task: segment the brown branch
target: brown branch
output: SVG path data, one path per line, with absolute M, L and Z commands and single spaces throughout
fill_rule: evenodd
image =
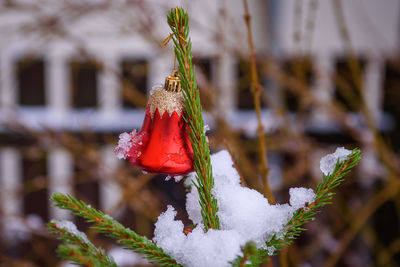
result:
M 247 261 L 248 257 L 247 253 L 244 253 L 244 255 L 240 263 L 239 267 L 244 267 Z
M 261 174 L 263 179 L 264 185 L 263 184 L 264 195 L 266 196 L 270 203 L 276 203 L 275 198 L 269 186 L 268 178 L 269 174 L 269 169 L 267 159 L 267 150 L 265 138 L 264 133 L 264 129 L 261 118 L 261 106 L 260 99 L 262 88 L 259 82 L 257 71 L 255 49 L 254 49 L 252 33 L 251 28 L 251 16 L 249 12 L 247 0 L 243 0 L 245 12 L 244 19 L 246 23 L 247 30 L 248 36 L 248 40 L 250 51 L 250 62 L 251 82 L 250 86 L 253 96 L 253 100 L 258 124 L 257 133 L 258 131 L 259 150 L 259 154 L 261 161 Z
M 280 267 L 289 267 L 288 258 L 288 251 L 289 247 L 286 247 L 282 249 L 280 254 L 279 257 Z

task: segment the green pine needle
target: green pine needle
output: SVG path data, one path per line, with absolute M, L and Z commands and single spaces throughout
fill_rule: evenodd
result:
M 81 249 L 83 248 L 78 245 L 66 245 L 60 244 L 57 249 L 57 253 L 59 257 L 67 261 L 73 262 L 74 264 L 82 266 L 95 267 L 99 267 L 118 266 L 116 265 L 108 265 L 106 264 L 96 256 L 92 254 L 86 252 Z
M 84 218 L 89 222 L 95 224 L 91 227 L 105 234 L 118 240 L 118 243 L 129 249 L 141 254 L 144 254 L 147 259 L 151 262 L 163 265 L 164 266 L 179 266 L 174 259 L 173 259 L 160 248 L 158 247 L 152 242 L 145 237 L 139 235 L 130 229 L 124 227 L 118 222 L 111 217 L 87 205 L 82 201 L 80 201 L 69 195 L 65 195 L 60 193 L 53 193 L 51 199 L 57 207 L 64 209 L 73 211 L 76 215 Z
M 59 239 L 64 241 L 65 245 L 60 245 L 57 251 L 58 255 L 62 258 L 80 265 L 91 266 L 105 266 L 117 267 L 117 266 L 113 259 L 106 254 L 103 250 L 95 247 L 87 238 L 85 234 L 77 231 L 76 232 L 72 232 L 62 226 L 61 228 L 58 221 L 52 221 L 48 223 L 47 227 L 53 234 L 57 234 L 59 237 Z
M 243 267 L 241 266 L 252 267 L 256 267 L 260 266 L 260 264 L 266 261 L 268 261 L 268 257 L 267 257 L 258 251 L 256 245 L 252 242 L 248 242 L 242 249 L 243 257 L 238 257 L 232 262 L 231 263 L 232 266 Z

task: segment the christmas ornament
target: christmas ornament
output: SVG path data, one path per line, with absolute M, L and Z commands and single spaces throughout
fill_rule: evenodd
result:
M 131 165 L 136 166 L 147 172 L 154 173 L 168 174 L 170 176 L 181 176 L 193 171 L 193 152 L 187 131 L 188 127 L 183 117 L 184 113 L 184 98 L 181 91 L 180 79 L 173 74 L 167 77 L 163 88 L 156 89 L 151 95 L 147 105 L 145 118 L 141 130 L 137 133 L 135 129 L 130 133 L 121 133 L 119 143 L 115 150 L 116 156 L 121 159 L 128 159 Z

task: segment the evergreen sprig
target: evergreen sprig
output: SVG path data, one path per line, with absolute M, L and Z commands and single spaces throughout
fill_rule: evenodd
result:
M 260 264 L 266 261 L 263 257 L 263 256 L 257 249 L 256 245 L 252 242 L 250 240 L 242 249 L 243 257 L 238 257 L 232 262 L 231 263 L 232 266 L 241 267 L 245 266 L 248 267 L 256 267 L 260 266 Z
M 252 258 L 257 265 L 261 261 L 267 261 L 270 256 L 274 255 L 283 248 L 289 245 L 306 229 L 302 227 L 304 224 L 314 219 L 318 208 L 320 208 L 330 203 L 330 201 L 335 194 L 332 190 L 339 186 L 344 181 L 343 177 L 351 171 L 351 169 L 357 165 L 361 159 L 361 153 L 359 149 L 355 149 L 347 156 L 346 160 L 340 161 L 337 162 L 333 172 L 328 175 L 323 175 L 323 180 L 317 187 L 315 191 L 316 196 L 315 201 L 296 211 L 285 227 L 283 233 L 273 235 L 266 243 L 267 249 L 260 249 L 248 259 L 248 263 L 245 265 L 240 265 L 244 257 L 239 257 L 233 262 L 233 266 L 254 266 Z
M 84 218 L 89 222 L 94 224 L 91 228 L 98 230 L 98 231 L 116 239 L 117 239 L 118 243 L 129 249 L 141 254 L 144 254 L 147 259 L 151 262 L 159 264 L 163 266 L 179 266 L 174 259 L 173 259 L 160 248 L 158 247 L 144 236 L 140 236 L 130 229 L 123 226 L 111 217 L 87 205 L 82 201 L 80 201 L 70 195 L 66 195 L 59 193 L 55 193 L 50 197 L 57 207 L 64 209 L 73 211 L 76 215 Z M 66 250 L 66 248 L 62 248 L 61 250 Z
M 58 256 L 64 260 L 72 262 L 77 265 L 83 266 L 94 267 L 98 267 L 115 266 L 113 265 L 107 265 L 96 256 L 94 255 L 89 253 L 85 253 L 79 245 L 64 245 L 62 244 L 58 246 L 57 251 Z
M 213 196 L 211 192 L 214 185 L 214 181 L 212 173 L 209 145 L 205 135 L 204 126 L 204 122 L 202 116 L 202 107 L 200 101 L 199 91 L 197 87 L 195 76 L 195 68 L 192 62 L 192 44 L 189 36 L 188 15 L 183 8 L 176 7 L 170 10 L 167 16 L 167 21 L 172 31 L 172 39 L 174 43 L 174 48 L 175 54 L 178 64 L 179 77 L 183 88 L 183 95 L 185 99 L 185 110 L 186 112 L 185 119 L 189 127 L 189 135 L 194 154 L 194 168 L 196 172 L 196 182 L 193 182 L 199 193 L 201 212 L 206 231 L 210 228 L 219 229 L 219 221 L 217 215 L 217 201 Z
M 66 260 L 71 261 L 77 264 L 92 267 L 100 266 L 104 266 L 117 267 L 117 265 L 112 258 L 105 253 L 103 249 L 95 247 L 87 238 L 85 234 L 76 230 L 67 228 L 62 226 L 60 221 L 50 221 L 47 226 L 50 231 L 54 234 L 58 235 L 60 240 L 63 240 L 65 245 L 60 245 L 57 250 L 58 255 L 62 258 Z M 71 225 L 76 226 L 71 223 Z

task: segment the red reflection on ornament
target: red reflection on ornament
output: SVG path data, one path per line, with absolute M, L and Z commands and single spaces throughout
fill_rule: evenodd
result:
M 159 110 L 156 109 L 152 118 L 149 107 L 146 110 L 146 115 L 141 129 L 137 135 L 135 130 L 130 134 L 124 133 L 120 135 L 120 141 L 118 146 L 115 151 L 116 155 L 120 158 L 124 158 L 128 159 L 131 165 L 136 166 L 147 172 L 165 174 L 172 176 L 186 175 L 193 170 L 193 152 L 187 130 L 188 127 L 183 118 L 182 114 L 180 115 L 175 111 L 170 115 L 166 109 L 161 117 Z

